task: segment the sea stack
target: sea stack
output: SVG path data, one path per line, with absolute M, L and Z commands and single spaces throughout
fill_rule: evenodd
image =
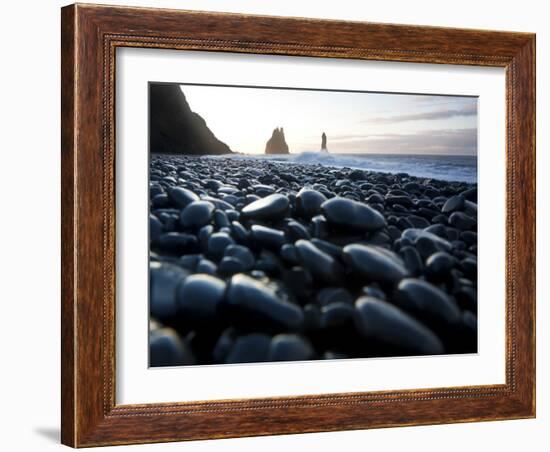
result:
M 231 150 L 226 144 L 219 140 L 208 127 L 204 119 L 198 114 L 192 111 L 179 85 L 173 84 L 150 84 L 150 117 L 149 121 L 150 131 L 150 152 L 155 153 L 203 155 L 212 154 L 232 154 Z
M 282 127 L 274 129 L 271 138 L 266 142 L 265 154 L 289 154 L 289 149 L 288 145 L 285 140 L 284 131 Z
M 327 145 L 327 137 L 325 133 L 324 131 L 322 134 L 321 152 L 328 152 Z

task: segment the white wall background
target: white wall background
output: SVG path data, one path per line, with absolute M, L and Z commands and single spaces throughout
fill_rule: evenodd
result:
M 11 451 L 43 451 L 59 449 L 59 396 L 60 238 L 60 160 L 59 156 L 60 76 L 60 1 L 29 0 L 7 2 L 2 6 L 0 90 L 0 131 L 2 156 L 0 171 L 2 214 L 0 221 L 1 359 L 0 385 L 0 448 Z M 513 421 L 344 432 L 123 447 L 115 450 L 198 451 L 228 451 L 333 450 L 350 451 L 370 449 L 448 452 L 485 449 L 506 451 L 527 450 L 535 452 L 547 450 L 549 441 L 543 442 L 543 432 L 550 430 L 548 378 L 548 335 L 545 330 L 550 311 L 543 296 L 549 292 L 548 264 L 544 257 L 550 250 L 548 240 L 550 180 L 545 173 L 550 164 L 548 150 L 550 132 L 541 125 L 549 123 L 550 83 L 550 36 L 544 2 L 533 0 L 513 1 L 479 1 L 463 0 L 456 2 L 394 0 L 385 2 L 280 0 L 271 3 L 254 0 L 127 0 L 114 0 L 117 4 L 297 16 L 537 32 L 538 225 L 538 354 L 538 407 L 536 420 Z

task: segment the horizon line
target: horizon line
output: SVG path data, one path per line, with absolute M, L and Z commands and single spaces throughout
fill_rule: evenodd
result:
M 331 152 L 330 150 L 326 151 L 308 151 L 290 152 L 290 150 L 288 154 L 280 153 L 282 154 L 266 154 L 263 152 L 254 153 L 238 151 L 233 151 L 232 154 L 257 155 L 270 155 L 276 156 L 293 155 L 297 155 L 305 153 L 321 153 L 331 155 L 351 155 L 349 154 L 358 155 L 360 154 L 365 155 L 406 155 L 429 156 L 440 156 L 473 157 L 478 157 L 477 152 L 474 154 L 459 154 L 437 153 L 416 153 L 412 152 L 408 153 L 392 152 Z M 222 155 L 232 155 L 230 154 L 219 154 Z

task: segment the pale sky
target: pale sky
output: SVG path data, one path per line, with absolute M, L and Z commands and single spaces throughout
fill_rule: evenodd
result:
M 245 153 L 264 153 L 266 143 L 275 127 L 283 127 L 290 152 L 319 151 L 321 142 L 321 133 L 326 132 L 329 153 L 369 153 L 477 155 L 477 98 L 468 97 L 328 91 L 313 91 L 289 89 L 185 85 L 180 85 L 191 109 L 202 116 L 216 137 L 227 144 L 233 151 Z

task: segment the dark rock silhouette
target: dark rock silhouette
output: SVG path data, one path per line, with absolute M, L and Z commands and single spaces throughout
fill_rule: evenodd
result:
M 150 135 L 149 145 L 151 153 L 186 154 L 198 155 L 211 154 L 221 154 L 232 153 L 231 149 L 224 143 L 217 139 L 208 127 L 204 119 L 198 114 L 192 111 L 179 85 L 150 84 L 150 115 L 149 119 Z
M 280 128 L 274 128 L 271 138 L 267 141 L 265 151 L 266 154 L 289 154 L 289 148 L 285 140 L 284 131 L 282 127 Z
M 328 152 L 327 145 L 327 137 L 325 133 L 323 131 L 322 136 L 321 151 Z

